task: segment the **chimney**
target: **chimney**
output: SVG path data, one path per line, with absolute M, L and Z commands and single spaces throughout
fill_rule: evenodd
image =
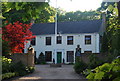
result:
M 102 23 L 101 27 L 99 31 L 101 36 L 103 36 L 103 35 L 106 30 L 106 14 L 104 13 L 101 14 L 102 18 Z
M 104 22 L 105 24 L 106 20 L 106 14 L 104 13 L 102 13 L 102 22 Z

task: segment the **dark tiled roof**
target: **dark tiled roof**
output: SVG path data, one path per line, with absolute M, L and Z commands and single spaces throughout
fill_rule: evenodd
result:
M 76 33 L 74 34 L 79 33 L 92 33 L 99 32 L 100 26 L 101 28 L 102 20 L 82 20 L 84 21 L 80 21 L 66 22 L 58 22 L 58 32 L 61 32 L 63 34 L 69 34 Z M 55 23 L 42 23 L 38 24 L 33 24 L 31 30 L 35 36 L 36 35 L 53 34 L 55 33 L 54 27 L 55 29 Z

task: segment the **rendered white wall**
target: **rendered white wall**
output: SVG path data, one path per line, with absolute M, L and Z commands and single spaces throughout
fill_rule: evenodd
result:
M 56 51 L 57 52 L 62 52 L 62 58 L 66 59 L 65 60 L 65 63 L 67 63 L 66 60 L 67 62 L 66 58 L 67 56 L 66 51 L 74 51 L 74 55 L 76 50 L 77 45 L 80 45 L 81 51 L 83 54 L 85 50 L 86 51 L 92 51 L 92 53 L 99 53 L 99 34 L 97 33 L 86 33 L 81 34 L 61 34 L 62 38 L 62 44 L 56 44 L 55 39 L 55 35 L 37 35 L 36 38 L 36 45 L 32 47 L 34 48 L 36 52 L 36 54 L 37 58 L 42 51 L 45 55 L 45 51 L 52 51 L 52 59 L 55 58 L 56 58 Z M 91 35 L 91 44 L 89 45 L 85 45 L 85 35 Z M 67 45 L 67 36 L 73 36 L 73 41 L 74 41 L 73 45 Z M 52 40 L 50 41 L 52 42 L 50 46 L 46 46 L 45 41 L 46 43 L 45 39 L 46 40 L 45 38 L 50 36 Z M 25 51 L 26 53 L 26 48 L 28 48 L 30 44 L 30 41 L 29 44 L 28 42 L 26 46 L 28 47 L 25 47 Z M 55 60 L 56 61 L 58 59 L 55 59 Z M 75 55 L 74 56 L 75 58 Z

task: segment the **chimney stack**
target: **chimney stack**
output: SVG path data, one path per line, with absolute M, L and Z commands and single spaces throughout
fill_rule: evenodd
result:
M 101 14 L 102 18 L 102 23 L 101 27 L 99 31 L 100 31 L 100 35 L 103 36 L 103 35 L 106 30 L 106 14 L 104 13 Z
M 106 14 L 104 13 L 102 13 L 102 22 L 104 22 L 105 24 L 106 20 Z

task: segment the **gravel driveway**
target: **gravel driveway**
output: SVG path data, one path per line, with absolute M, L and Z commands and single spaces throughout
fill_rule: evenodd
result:
M 23 80 L 23 81 L 27 80 L 28 81 L 32 79 L 33 80 L 37 80 L 40 79 L 38 80 L 43 79 L 75 79 L 79 80 L 77 79 L 81 80 L 79 79 L 86 81 L 85 78 L 79 75 L 74 72 L 73 65 L 62 65 L 62 67 L 50 67 L 50 65 L 36 65 L 36 67 L 35 65 L 36 69 L 34 73 L 21 77 L 14 79 L 12 79 L 12 81 L 16 81 Z

